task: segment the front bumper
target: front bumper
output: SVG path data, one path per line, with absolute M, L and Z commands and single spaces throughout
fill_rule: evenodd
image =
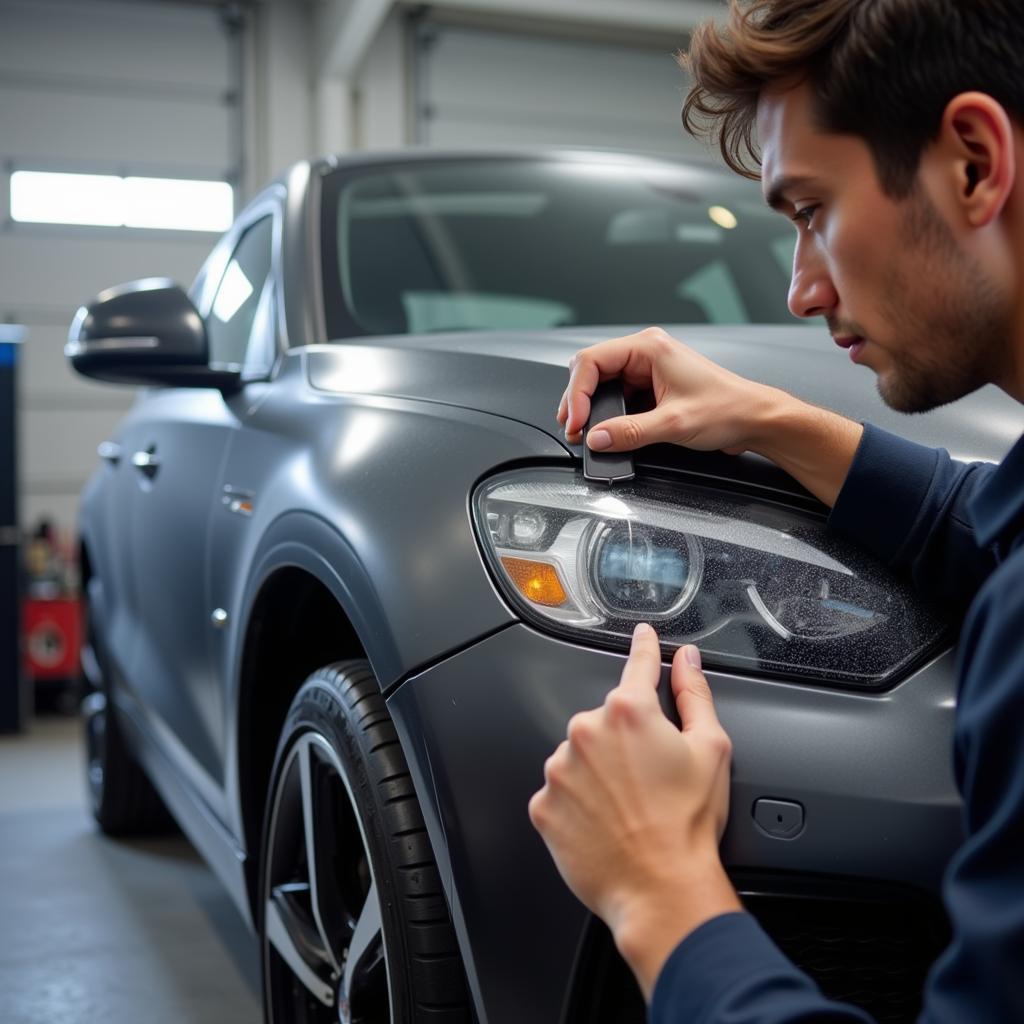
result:
M 555 1024 L 565 1018 L 588 915 L 563 884 L 527 815 L 527 801 L 542 782 L 543 761 L 564 737 L 567 720 L 576 712 L 598 705 L 618 680 L 625 656 L 567 643 L 516 623 L 406 681 L 388 700 L 414 779 L 454 919 L 479 1019 L 490 1024 Z M 951 752 L 955 686 L 952 656 L 947 652 L 885 695 L 868 696 L 707 671 L 719 715 L 734 745 L 730 816 L 721 851 L 730 871 L 787 872 L 794 876 L 848 877 L 937 889 L 947 860 L 962 838 L 959 802 L 952 777 Z M 801 806 L 803 827 L 790 838 L 773 838 L 754 821 L 755 802 L 764 798 Z M 663 666 L 660 695 L 667 714 L 674 715 L 668 688 L 668 666 Z

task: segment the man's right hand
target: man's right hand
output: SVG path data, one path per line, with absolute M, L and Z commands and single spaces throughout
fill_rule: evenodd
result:
M 595 345 L 578 352 L 573 358 L 569 385 L 558 408 L 558 419 L 565 427 L 568 441 L 578 444 L 590 411 L 590 398 L 599 382 L 621 376 L 628 389 L 654 392 L 655 408 L 648 412 L 618 417 L 593 426 L 588 437 L 589 446 L 597 450 L 624 451 L 659 442 L 669 442 L 704 451 L 721 450 L 737 454 L 751 447 L 758 422 L 782 396 L 776 390 L 746 379 L 724 369 L 657 327 Z
M 570 380 L 556 413 L 570 443 L 579 443 L 590 412 L 590 398 L 600 381 L 621 377 L 627 390 L 653 392 L 655 406 L 650 411 L 617 417 L 592 426 L 587 435 L 587 444 L 594 450 L 625 451 L 660 442 L 676 443 L 693 449 L 738 454 L 750 450 L 771 459 L 829 506 L 833 505 L 851 464 L 864 428 L 838 415 L 801 402 L 781 390 L 757 383 L 728 371 L 655 326 L 635 334 L 603 342 L 577 352 L 570 364 Z

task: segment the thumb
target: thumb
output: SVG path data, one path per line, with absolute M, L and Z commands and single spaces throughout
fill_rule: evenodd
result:
M 677 650 L 673 660 L 671 685 L 684 732 L 694 729 L 702 730 L 711 727 L 720 727 L 710 688 L 702 671 L 699 651 L 695 645 L 687 645 Z
M 587 433 L 586 442 L 588 447 L 596 451 L 626 451 L 661 442 L 676 440 L 679 432 L 673 416 L 663 406 L 643 413 L 622 416 L 607 420 L 593 426 Z

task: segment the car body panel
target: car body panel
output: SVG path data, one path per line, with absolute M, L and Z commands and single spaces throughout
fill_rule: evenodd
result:
M 598 705 L 620 676 L 625 657 L 554 639 L 518 624 L 489 637 L 404 683 L 387 700 L 412 768 L 435 850 L 446 858 L 441 868 L 482 1019 L 498 1024 L 527 1020 L 553 1023 L 588 915 L 566 889 L 525 811 L 530 796 L 543 782 L 543 762 L 564 737 L 567 720 L 577 712 Z M 952 655 L 947 652 L 882 697 L 859 695 L 707 671 L 720 719 L 734 741 L 730 816 L 721 851 L 727 868 L 819 873 L 899 882 L 937 890 L 947 859 L 963 836 L 950 755 L 954 706 Z M 751 809 L 758 798 L 798 802 L 806 815 L 803 829 L 792 840 L 769 837 L 754 822 Z M 660 694 L 667 715 L 679 721 L 671 704 L 668 666 L 663 666 Z M 493 806 L 516 809 L 495 815 Z
M 483 332 L 356 339 L 308 349 L 309 382 L 318 390 L 351 393 L 375 393 L 425 399 L 489 411 L 528 422 L 562 439 L 553 414 L 566 384 L 568 359 L 579 349 L 617 335 L 642 329 L 645 324 L 614 327 L 527 332 Z M 732 372 L 784 389 L 804 399 L 856 419 L 866 419 L 920 443 L 950 447 L 954 457 L 995 461 L 1002 457 L 1024 429 L 1024 413 L 1010 397 L 990 386 L 955 404 L 909 418 L 886 407 L 877 394 L 873 376 L 850 366 L 847 354 L 835 346 L 827 332 L 818 327 L 665 325 L 667 331 Z

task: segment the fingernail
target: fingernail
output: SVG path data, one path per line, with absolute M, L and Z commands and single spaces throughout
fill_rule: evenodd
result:
M 687 662 L 690 666 L 699 670 L 702 666 L 700 653 L 698 648 L 693 645 L 688 645 L 685 650 L 685 657 Z
M 652 627 L 648 623 L 642 622 L 637 624 L 634 630 L 633 637 L 637 638 L 645 636 L 650 632 Z
M 604 430 L 593 430 L 587 433 L 587 446 L 593 450 L 603 450 L 607 448 L 612 444 L 612 440 L 608 431 Z

